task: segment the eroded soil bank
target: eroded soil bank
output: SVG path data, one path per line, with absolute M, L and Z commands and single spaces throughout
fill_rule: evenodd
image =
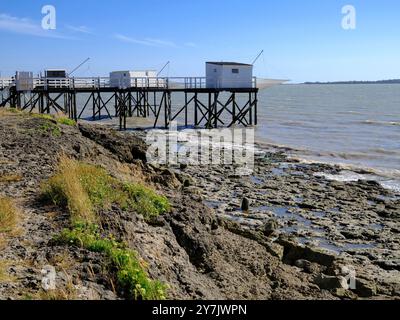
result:
M 104 256 L 79 247 L 55 244 L 53 238 L 69 225 L 68 213 L 56 206 L 43 205 L 38 199 L 41 184 L 53 174 L 57 164 L 57 157 L 61 153 L 85 162 L 102 166 L 118 179 L 129 181 L 142 181 L 168 197 L 172 205 L 172 211 L 149 223 L 138 214 L 127 212 L 116 206 L 101 213 L 101 223 L 105 233 L 111 233 L 134 249 L 147 264 L 149 276 L 169 285 L 167 293 L 169 299 L 342 299 L 373 298 L 393 299 L 400 296 L 399 232 L 400 202 L 398 197 L 373 182 L 341 183 L 327 180 L 315 173 L 321 172 L 336 173 L 340 168 L 323 165 L 304 165 L 288 159 L 281 152 L 265 153 L 257 159 L 255 175 L 237 178 L 229 167 L 185 168 L 164 168 L 146 164 L 145 157 L 146 147 L 140 138 L 130 133 L 119 133 L 107 128 L 84 123 L 74 126 L 55 123 L 57 130 L 47 124 L 48 120 L 25 114 L 3 113 L 0 117 L 0 177 L 11 176 L 15 178 L 0 179 L 0 195 L 13 198 L 21 213 L 17 232 L 11 236 L 2 236 L 0 256 L 6 277 L 0 278 L 0 299 L 27 299 L 40 297 L 42 282 L 42 270 L 47 266 L 54 266 L 57 272 L 56 283 L 63 297 L 73 299 L 122 299 L 104 265 Z M 349 268 L 355 271 L 357 285 L 349 289 L 347 280 Z M 246 197 L 250 203 L 250 212 L 240 212 L 241 200 Z

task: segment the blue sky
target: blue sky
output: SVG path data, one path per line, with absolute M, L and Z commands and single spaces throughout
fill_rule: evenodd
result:
M 46 1 L 0 0 L 0 72 L 4 75 L 12 75 L 16 69 L 38 72 L 46 68 L 65 68 L 70 70 L 86 58 L 91 57 L 91 61 L 77 72 L 76 76 L 105 76 L 111 70 L 146 69 L 160 69 L 166 61 L 171 61 L 170 67 L 162 74 L 172 76 L 204 76 L 204 62 L 208 60 L 251 62 L 261 49 L 265 49 L 264 55 L 255 63 L 255 75 L 262 77 L 290 79 L 294 82 L 348 80 L 368 80 L 400 78 L 400 2 L 396 0 L 253 0 L 195 0 L 120 0 L 108 1 L 92 0 Z M 41 30 L 42 6 L 51 4 L 56 8 L 57 20 L 57 30 Z M 357 22 L 355 30 L 344 30 L 341 26 L 343 6 L 350 4 L 356 8 Z

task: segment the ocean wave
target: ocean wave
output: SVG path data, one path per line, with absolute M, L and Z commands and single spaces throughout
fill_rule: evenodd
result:
M 392 180 L 388 180 L 390 181 L 381 181 L 380 184 L 386 189 L 388 189 L 400 194 L 400 181 Z
M 350 171 L 358 175 L 368 175 L 369 177 L 373 176 L 380 177 L 386 179 L 393 179 L 400 180 L 400 170 L 392 168 L 382 168 L 365 166 L 358 164 L 352 164 L 339 162 L 331 161 L 320 159 L 313 159 L 298 157 L 290 157 L 302 163 L 309 164 L 322 164 L 335 165 L 342 169 L 346 171 Z
M 301 150 L 293 148 L 289 149 L 297 154 L 292 155 L 301 157 L 303 156 L 319 158 L 326 158 L 324 159 L 330 158 L 332 163 L 336 163 L 342 160 L 350 160 L 348 161 L 355 160 L 376 160 L 380 159 L 382 154 L 389 155 L 396 155 L 400 154 L 399 152 L 389 150 L 381 149 L 374 149 L 374 151 L 370 150 L 365 152 L 345 152 L 323 151 Z
M 337 114 L 344 114 L 348 115 L 346 114 L 359 115 L 364 115 L 366 114 L 358 111 L 353 111 L 349 110 L 351 111 L 345 111 L 337 112 Z
M 278 125 L 289 127 L 306 128 L 317 128 L 319 127 L 314 124 L 309 122 L 304 122 L 300 120 L 286 120 L 278 123 L 280 124 Z
M 305 156 L 309 157 L 322 158 L 332 158 L 332 161 L 336 162 L 341 159 L 346 160 L 375 160 L 380 159 L 381 155 L 396 156 L 400 156 L 400 150 L 393 150 L 382 148 L 373 148 L 362 151 L 357 152 L 353 151 L 333 151 L 313 150 L 302 147 L 295 147 L 291 145 L 284 144 L 257 138 L 256 143 L 261 149 L 273 148 L 288 152 L 290 156 L 299 157 Z
M 396 121 L 388 121 L 370 120 L 364 120 L 357 123 L 359 123 L 368 125 L 372 125 L 389 126 L 400 126 L 400 122 Z
M 262 150 L 266 146 L 272 147 L 287 152 L 289 158 L 304 164 L 325 164 L 338 166 L 342 171 L 338 174 L 335 175 L 322 172 L 316 173 L 330 180 L 335 180 L 345 182 L 349 182 L 361 180 L 373 180 L 379 182 L 383 188 L 390 190 L 396 193 L 400 193 L 400 170 L 392 168 L 383 168 L 364 166 L 360 164 L 354 164 L 344 163 L 334 159 L 335 157 L 330 161 L 319 157 L 333 154 L 338 160 L 340 153 L 324 152 L 314 152 L 305 149 L 293 148 L 287 145 L 268 143 L 260 143 L 259 146 Z M 306 154 L 313 155 L 308 158 Z M 300 151 L 301 155 L 295 153 Z M 358 157 L 357 153 L 352 155 Z
M 315 173 L 314 176 L 321 177 L 323 177 L 329 180 L 331 180 L 343 182 L 350 182 L 362 180 L 366 180 L 370 179 L 370 176 L 363 174 L 356 173 L 351 171 L 342 171 L 338 174 L 330 174 L 322 172 Z
M 395 155 L 400 157 L 400 150 L 391 150 L 380 148 L 375 148 L 367 150 L 367 153 L 373 153 L 387 155 Z
M 370 180 L 377 181 L 384 188 L 392 191 L 396 193 L 400 193 L 400 180 L 390 179 L 392 180 L 383 180 L 381 176 L 379 176 L 372 174 L 362 174 L 352 171 L 344 170 L 337 174 L 331 174 L 323 172 L 313 174 L 318 177 L 323 177 L 329 180 L 344 182 L 353 182 L 361 180 Z
M 395 156 L 400 156 L 400 151 L 393 150 L 389 150 L 381 148 L 370 149 L 364 152 L 344 152 L 322 151 L 316 151 L 304 148 L 290 146 L 285 144 L 281 144 L 273 142 L 257 141 L 256 143 L 259 149 L 262 150 L 271 149 L 286 152 L 289 158 L 305 163 L 320 163 L 333 165 L 337 165 L 344 168 L 349 168 L 353 170 L 364 170 L 370 172 L 375 172 L 379 174 L 400 176 L 400 170 L 394 169 L 381 169 L 364 166 L 357 162 L 364 160 L 380 160 L 382 155 Z M 350 164 L 342 161 L 358 161 L 354 164 Z

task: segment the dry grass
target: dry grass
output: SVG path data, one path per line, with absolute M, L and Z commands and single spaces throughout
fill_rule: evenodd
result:
M 46 291 L 42 290 L 39 292 L 34 296 L 34 300 L 54 301 L 69 300 L 75 300 L 78 298 L 76 289 L 72 282 L 68 282 L 65 288 Z
M 2 107 L 4 108 L 0 108 L 0 117 L 5 116 L 3 117 L 18 116 L 16 117 L 25 116 L 29 114 L 29 113 L 25 111 L 21 111 L 20 109 L 11 108 L 7 107 L 6 108 Z
M 9 165 L 16 164 L 16 162 L 6 158 L 0 158 L 0 165 Z
M 42 196 L 44 201 L 50 202 L 67 208 L 71 216 L 72 225 L 80 222 L 84 222 L 90 224 L 96 222 L 96 214 L 99 210 L 110 208 L 112 204 L 117 204 L 124 210 L 131 209 L 142 215 L 149 220 L 157 216 L 170 210 L 170 205 L 167 198 L 159 195 L 152 189 L 140 184 L 130 183 L 124 182 L 111 176 L 105 169 L 98 166 L 91 165 L 74 160 L 62 155 L 60 159 L 59 165 L 57 173 L 44 184 L 42 188 Z
M 15 278 L 9 275 L 7 270 L 10 266 L 12 264 L 10 261 L 2 260 L 0 258 L 0 282 L 14 282 L 15 280 Z
M 80 180 L 80 172 L 79 163 L 76 161 L 71 159 L 64 155 L 62 155 L 59 160 L 58 173 L 54 176 L 44 185 L 43 190 L 44 197 L 50 197 L 55 204 L 67 206 L 70 213 L 72 221 L 86 221 L 95 222 L 96 218 L 92 204 L 88 195 L 85 191 Z M 64 197 L 58 197 L 61 193 Z
M 0 233 L 0 250 L 2 250 L 6 247 L 7 243 L 7 240 L 6 240 L 5 236 Z
M 36 296 L 38 300 L 77 300 L 78 296 L 78 293 L 76 288 L 73 282 L 72 278 L 65 269 L 62 269 L 67 279 L 67 281 L 66 285 L 62 288 L 57 288 L 54 290 L 43 291 L 45 290 L 40 290 Z M 76 280 L 80 281 L 79 279 Z
M 16 113 L 16 109 L 15 111 L 10 109 L 11 108 L 0 108 L 0 116 L 5 116 L 12 115 Z
M 27 289 L 21 292 L 20 291 L 21 300 L 32 300 L 37 301 L 41 300 L 48 301 L 74 300 L 79 300 L 78 291 L 71 278 L 67 272 L 64 269 L 63 271 L 67 279 L 66 284 L 57 288 L 53 290 L 47 290 L 41 289 L 38 291 L 34 291 L 30 289 Z M 76 280 L 80 281 L 79 279 Z
M 66 288 L 65 290 L 61 289 L 52 290 L 48 291 L 42 291 L 38 293 L 36 297 L 34 297 L 34 300 L 54 301 L 71 300 L 76 300 L 77 296 L 74 288 Z
M 143 171 L 140 164 L 129 164 L 117 162 L 114 163 L 116 164 L 111 163 L 111 170 L 115 173 L 117 178 L 123 181 L 129 182 L 130 183 L 141 184 L 145 184 L 153 187 L 153 185 L 147 181 L 146 176 L 143 172 Z
M 8 174 L 4 175 L 0 175 L 0 183 L 8 183 L 17 182 L 21 181 L 23 177 L 19 174 Z
M 54 256 L 50 261 L 52 264 L 56 266 L 56 269 L 65 270 L 70 270 L 76 263 L 76 262 L 71 256 L 68 251 L 63 251 Z
M 7 270 L 7 266 L 5 262 L 6 261 L 0 260 L 0 282 L 2 282 L 6 281 L 7 273 L 6 268 Z
M 10 233 L 14 231 L 15 231 L 17 223 L 18 217 L 18 212 L 13 202 L 10 198 L 6 197 L 0 197 L 0 233 Z
M 70 301 L 73 300 L 77 300 L 78 298 L 77 290 L 73 284 L 70 280 L 65 287 L 66 288 L 59 288 L 52 290 L 44 291 L 46 290 L 41 290 L 38 292 L 34 294 L 29 296 L 30 300 L 56 301 L 61 301 L 66 300 Z

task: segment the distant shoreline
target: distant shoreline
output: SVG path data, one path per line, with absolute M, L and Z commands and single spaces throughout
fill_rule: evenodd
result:
M 392 80 L 388 80 L 368 81 L 346 81 L 326 82 L 304 82 L 303 84 L 321 85 L 334 84 L 400 84 L 400 79 L 390 79 Z

